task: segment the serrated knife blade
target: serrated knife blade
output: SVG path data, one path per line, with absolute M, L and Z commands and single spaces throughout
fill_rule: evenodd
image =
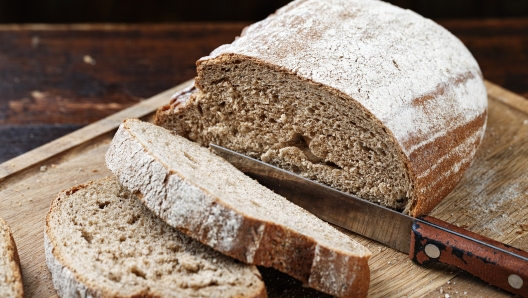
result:
M 458 267 L 498 287 L 523 297 L 528 297 L 528 253 L 526 252 L 429 216 L 414 218 L 330 187 L 228 149 L 210 143 L 211 149 L 238 169 L 267 187 L 322 219 L 328 222 L 386 245 L 401 252 L 408 253 L 410 258 L 418 264 L 426 264 L 432 262 L 440 262 Z

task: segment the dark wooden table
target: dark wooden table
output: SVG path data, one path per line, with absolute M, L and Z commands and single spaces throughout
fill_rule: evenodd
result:
M 59 26 L 33 25 L 22 26 L 6 25 L 0 26 L 0 163 L 30 150 L 172 87 L 195 76 L 195 61 L 220 45 L 231 42 L 247 24 L 241 23 L 195 23 L 190 24 L 144 25 L 63 25 Z M 438 21 L 463 41 L 477 59 L 486 79 L 528 98 L 528 19 L 520 20 Z M 282 277 L 275 281 L 274 293 L 286 293 L 294 281 Z M 439 293 L 430 293 L 430 297 L 436 297 Z M 267 275 L 276 277 L 278 273 Z
M 190 24 L 146 25 L 71 25 L 57 26 L 35 25 L 18 26 L 0 25 L 0 163 L 111 114 L 191 78 L 195 75 L 195 61 L 220 45 L 231 42 L 247 24 L 239 23 L 196 23 Z M 516 20 L 446 21 L 439 22 L 461 39 L 475 56 L 481 67 L 485 78 L 523 96 L 528 97 L 528 19 Z

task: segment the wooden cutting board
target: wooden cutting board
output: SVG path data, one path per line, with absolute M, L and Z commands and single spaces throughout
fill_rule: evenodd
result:
M 52 297 L 56 295 L 45 262 L 43 244 L 43 232 L 45 215 L 54 196 L 61 190 L 111 174 L 104 165 L 104 155 L 116 129 L 123 119 L 132 117 L 150 120 L 156 108 L 167 103 L 171 95 L 189 84 L 187 82 L 140 103 L 0 165 L 0 215 L 10 224 L 20 253 L 26 297 Z M 519 248 L 528 251 L 528 100 L 487 81 L 489 97 L 489 116 L 486 134 L 476 159 L 459 185 L 430 215 Z M 370 262 L 371 272 L 370 297 L 404 296 L 423 297 L 508 297 L 508 294 L 450 267 L 437 265 L 419 266 L 411 262 L 406 255 L 359 236 L 350 235 L 371 249 L 373 255 Z M 322 294 L 304 287 L 298 282 L 272 269 L 261 269 L 271 297 L 318 297 Z

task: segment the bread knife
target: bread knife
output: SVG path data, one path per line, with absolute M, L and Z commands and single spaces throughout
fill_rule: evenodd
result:
M 322 219 L 328 222 L 376 241 L 409 255 L 410 259 L 421 265 L 436 262 L 440 262 L 457 267 L 499 288 L 524 297 L 528 297 L 528 253 L 518 249 L 461 228 L 430 216 L 415 218 L 362 199 L 350 194 L 335 189 L 231 150 L 212 144 L 212 150 L 247 175 L 255 179 L 261 184 L 267 187 Z

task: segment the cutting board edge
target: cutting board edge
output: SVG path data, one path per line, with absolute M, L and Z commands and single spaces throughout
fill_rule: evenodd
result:
M 184 89 L 192 84 L 194 80 L 190 80 L 158 94 L 139 103 L 84 127 L 14 158 L 0 164 L 0 182 L 13 175 L 29 168 L 39 165 L 52 158 L 58 155 L 69 151 L 118 128 L 122 121 L 127 118 L 141 118 L 150 116 L 161 106 L 167 104 L 171 96 L 175 93 Z

